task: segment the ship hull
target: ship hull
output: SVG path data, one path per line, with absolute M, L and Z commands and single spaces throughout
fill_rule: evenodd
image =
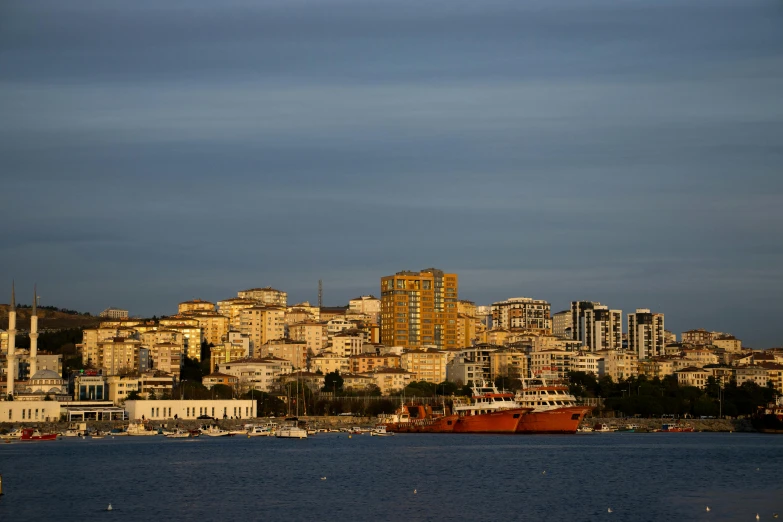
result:
M 586 414 L 590 412 L 590 408 L 580 407 L 565 407 L 544 411 L 534 412 L 524 415 L 517 427 L 516 433 L 523 434 L 571 434 L 575 433 Z
M 530 410 L 529 408 L 516 408 L 475 415 L 450 415 L 441 417 L 421 419 L 414 419 L 408 422 L 385 424 L 387 431 L 397 433 L 452 433 L 475 434 L 515 434 L 520 422 Z

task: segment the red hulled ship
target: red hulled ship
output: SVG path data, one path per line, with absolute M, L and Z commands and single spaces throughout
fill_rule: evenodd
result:
M 515 398 L 516 405 L 524 407 L 532 408 L 532 412 L 526 414 L 517 427 L 517 433 L 530 434 L 559 433 L 575 433 L 579 425 L 591 408 L 577 405 L 574 396 L 569 393 L 567 386 L 561 385 L 549 385 L 541 378 L 523 380 L 523 387 L 517 394 Z

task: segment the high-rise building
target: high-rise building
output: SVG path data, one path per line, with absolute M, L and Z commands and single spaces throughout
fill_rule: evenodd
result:
M 639 359 L 647 359 L 652 357 L 664 355 L 664 349 L 666 342 L 666 337 L 664 331 L 664 315 L 660 313 L 651 313 L 649 309 L 636 309 L 636 313 L 628 314 L 628 350 L 636 353 Z
M 573 338 L 582 342 L 582 346 L 589 351 L 593 351 L 622 348 L 622 312 L 618 310 L 611 310 L 607 307 L 597 302 L 579 301 L 573 301 L 571 305 L 572 324 Z
M 572 314 L 570 310 L 566 310 L 557 313 L 552 316 L 552 334 L 557 337 L 561 338 L 570 339 L 572 338 L 573 324 Z
M 285 308 L 278 306 L 256 306 L 245 309 L 240 312 L 240 332 L 249 336 L 255 350 L 271 340 L 283 339 L 285 336 Z
M 456 348 L 458 344 L 457 336 L 458 294 L 458 278 L 456 274 L 448 274 L 433 267 L 417 272 L 405 271 L 381 278 L 381 342 L 388 346 L 418 347 L 431 345 L 441 348 Z
M 525 297 L 516 297 L 492 304 L 492 327 L 508 329 L 517 329 L 534 330 L 543 333 L 550 333 L 551 329 L 551 306 L 548 302 Z

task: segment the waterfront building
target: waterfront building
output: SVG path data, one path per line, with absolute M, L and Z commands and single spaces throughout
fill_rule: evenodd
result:
M 258 305 L 271 305 L 285 308 L 287 305 L 287 292 L 282 291 L 269 287 L 265 287 L 263 288 L 256 288 L 240 291 L 237 294 L 238 298 L 255 301 Z
M 611 310 L 607 307 L 597 302 L 583 301 L 573 301 L 571 306 L 573 338 L 582 342 L 583 350 L 594 351 L 609 349 L 622 349 L 622 314 L 620 310 Z
M 496 302 L 491 305 L 493 326 L 509 330 L 520 329 L 547 334 L 551 332 L 551 305 L 546 301 L 523 297 L 515 297 L 504 301 Z
M 101 312 L 98 317 L 103 317 L 113 319 L 128 319 L 129 315 L 128 310 L 121 309 L 112 307 L 109 307 Z
M 27 382 L 24 386 L 23 391 L 18 391 L 14 400 L 46 400 L 65 401 L 70 400 L 67 383 L 58 373 L 52 370 L 44 369 L 39 369 Z
M 98 375 L 85 375 L 79 374 L 74 376 L 73 390 L 74 400 L 79 401 L 105 401 L 108 397 L 108 390 L 104 376 Z
M 253 346 L 257 349 L 272 340 L 281 339 L 285 338 L 285 308 L 278 306 L 254 306 L 240 311 L 240 326 L 239 331 L 249 336 Z
M 0 402 L 0 422 L 15 423 L 50 422 L 55 422 L 60 420 L 61 412 L 61 403 L 57 401 L 37 400 L 31 401 L 4 401 Z
M 415 381 L 424 381 L 438 384 L 446 379 L 446 361 L 447 357 L 446 352 L 432 348 L 425 349 L 414 349 L 403 352 L 401 356 L 401 367 L 411 373 Z
M 141 393 L 141 381 L 139 376 L 131 375 L 124 376 L 116 375 L 106 376 L 106 384 L 108 388 L 108 398 L 114 405 L 118 406 L 124 402 L 128 396 L 133 392 Z
M 381 342 L 388 346 L 400 346 L 411 348 L 432 345 L 440 349 L 457 347 L 457 324 L 458 278 L 456 274 L 450 274 L 434 268 L 415 272 L 405 271 L 381 278 Z
M 179 303 L 178 308 L 178 315 L 186 315 L 191 314 L 195 315 L 203 313 L 215 313 L 215 304 L 211 302 L 199 299 L 194 299 L 192 300 Z
M 222 400 L 129 400 L 124 403 L 130 420 L 149 420 L 196 419 L 200 416 L 206 415 L 214 418 L 221 419 L 228 417 L 238 419 L 247 419 L 257 417 L 256 400 L 245 400 L 230 399 Z
M 219 373 L 210 373 L 202 378 L 202 384 L 209 390 L 216 385 L 222 385 L 232 387 L 232 388 L 238 384 L 238 377 L 231 375 Z
M 702 389 L 706 387 L 708 377 L 711 376 L 711 372 L 703 368 L 691 367 L 688 367 L 675 371 L 679 385 L 682 386 L 693 386 Z
M 666 339 L 664 333 L 664 314 L 658 313 L 651 313 L 649 309 L 636 309 L 635 313 L 628 314 L 628 350 L 636 353 L 639 359 L 644 359 L 662 355 L 664 354 L 664 348 Z

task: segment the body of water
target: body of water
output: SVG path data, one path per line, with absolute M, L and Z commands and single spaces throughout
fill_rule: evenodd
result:
M 229 438 L 167 439 L 160 437 L 121 437 L 99 440 L 66 439 L 54 442 L 0 444 L 0 473 L 4 480 L 4 496 L 0 498 L 0 520 L 18 521 L 69 520 L 366 520 L 611 520 L 636 521 L 671 520 L 754 520 L 757 512 L 763 520 L 772 520 L 775 512 L 783 513 L 783 437 L 752 434 L 708 433 L 657 434 L 612 433 L 545 436 L 404 435 L 380 437 L 321 434 L 305 440 Z

